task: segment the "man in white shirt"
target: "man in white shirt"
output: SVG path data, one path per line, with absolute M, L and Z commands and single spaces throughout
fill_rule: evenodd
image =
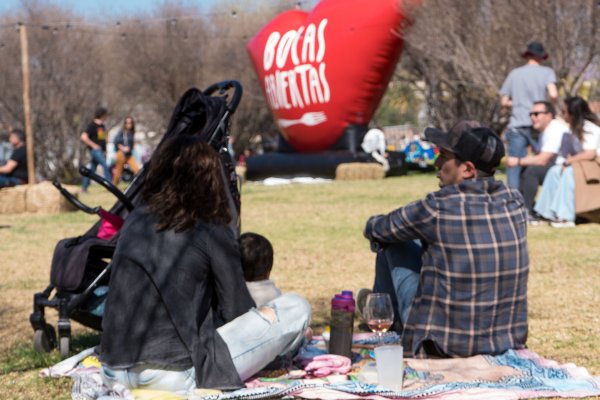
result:
M 529 214 L 529 221 L 533 224 L 539 222 L 534 214 L 533 207 L 538 188 L 542 184 L 547 171 L 554 165 L 564 163 L 564 158 L 559 156 L 561 148 L 562 140 L 564 134 L 570 134 L 569 127 L 563 122 L 555 118 L 556 114 L 554 106 L 550 102 L 544 101 L 539 101 L 534 103 L 529 114 L 532 121 L 532 128 L 541 133 L 540 140 L 540 150 L 538 154 L 521 157 L 508 157 L 506 164 L 507 167 L 513 167 L 517 166 L 524 167 L 520 175 L 519 190 L 523 195 Z

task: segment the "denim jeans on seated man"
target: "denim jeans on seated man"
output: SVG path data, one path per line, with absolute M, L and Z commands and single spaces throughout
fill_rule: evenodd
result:
M 383 250 L 377 253 L 375 275 L 374 292 L 388 293 L 392 299 L 396 315 L 395 320 L 400 320 L 404 326 L 407 321 L 411 306 L 413 300 L 417 291 L 422 263 L 422 246 L 419 240 L 391 244 L 386 246 Z
M 89 168 L 92 172 L 96 172 L 97 166 L 99 165 L 102 167 L 105 179 L 112 182 L 112 177 L 106 160 L 106 156 L 104 152 L 100 149 L 90 150 L 91 162 Z M 84 176 L 82 182 L 82 187 L 83 191 L 87 191 L 90 184 L 90 179 Z
M 547 165 L 542 166 L 538 165 L 527 166 L 520 175 L 520 190 L 523 196 L 525 205 L 530 217 L 534 217 L 537 218 L 534 209 L 535 201 L 538 189 L 543 184 L 546 175 L 549 170 L 555 163 L 553 161 Z
M 311 314 L 310 304 L 302 297 L 296 294 L 290 293 L 281 296 L 267 303 L 263 307 L 269 307 L 275 312 L 276 318 L 273 322 L 255 308 L 217 329 L 217 331 L 228 347 L 233 363 L 240 378 L 244 381 L 261 370 L 278 356 L 287 357 L 292 357 L 303 344 L 305 339 L 305 332 L 309 325 Z M 106 383 L 110 386 L 117 382 L 130 389 L 162 390 L 176 392 L 192 392 L 196 387 L 194 367 L 184 370 L 166 369 L 162 367 L 147 365 L 142 365 L 131 368 L 120 370 L 114 370 L 103 366 L 102 371 Z
M 2 175 L 0 175 L 0 188 L 9 187 L 20 185 L 26 183 L 21 180 L 21 179 L 14 177 Z
M 508 156 L 521 158 L 526 156 L 528 153 L 528 147 L 532 146 L 533 150 L 537 152 L 538 141 L 533 138 L 532 133 L 532 127 L 513 127 L 507 129 L 505 134 L 508 148 L 507 150 Z M 507 182 L 508 186 L 515 189 L 519 189 L 519 181 L 522 167 L 520 166 L 510 168 L 506 168 Z

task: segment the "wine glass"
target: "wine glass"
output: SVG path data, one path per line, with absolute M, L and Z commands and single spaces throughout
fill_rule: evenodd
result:
M 392 302 L 388 293 L 372 293 L 367 296 L 364 309 L 364 314 L 366 318 L 367 324 L 372 331 L 377 333 L 379 344 L 383 344 L 383 334 L 392 326 L 394 318 L 394 312 Z

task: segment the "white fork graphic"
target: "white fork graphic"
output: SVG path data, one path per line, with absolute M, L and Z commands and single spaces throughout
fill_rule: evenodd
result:
M 301 124 L 308 126 L 312 126 L 320 124 L 326 121 L 327 118 L 324 112 L 307 112 L 302 115 L 300 119 L 279 119 L 278 123 L 280 127 L 284 128 L 292 125 Z

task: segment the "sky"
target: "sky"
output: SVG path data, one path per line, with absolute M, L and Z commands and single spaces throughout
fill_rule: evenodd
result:
M 158 5 L 162 4 L 163 0 L 44 0 L 48 3 L 64 6 L 85 17 L 92 17 L 95 15 L 111 15 L 116 16 L 125 14 L 129 15 L 137 13 L 146 14 L 151 12 L 156 9 Z M 9 13 L 21 9 L 21 0 L 0 0 L 0 14 Z M 184 4 L 191 4 L 201 6 L 208 8 L 217 0 L 179 0 Z

